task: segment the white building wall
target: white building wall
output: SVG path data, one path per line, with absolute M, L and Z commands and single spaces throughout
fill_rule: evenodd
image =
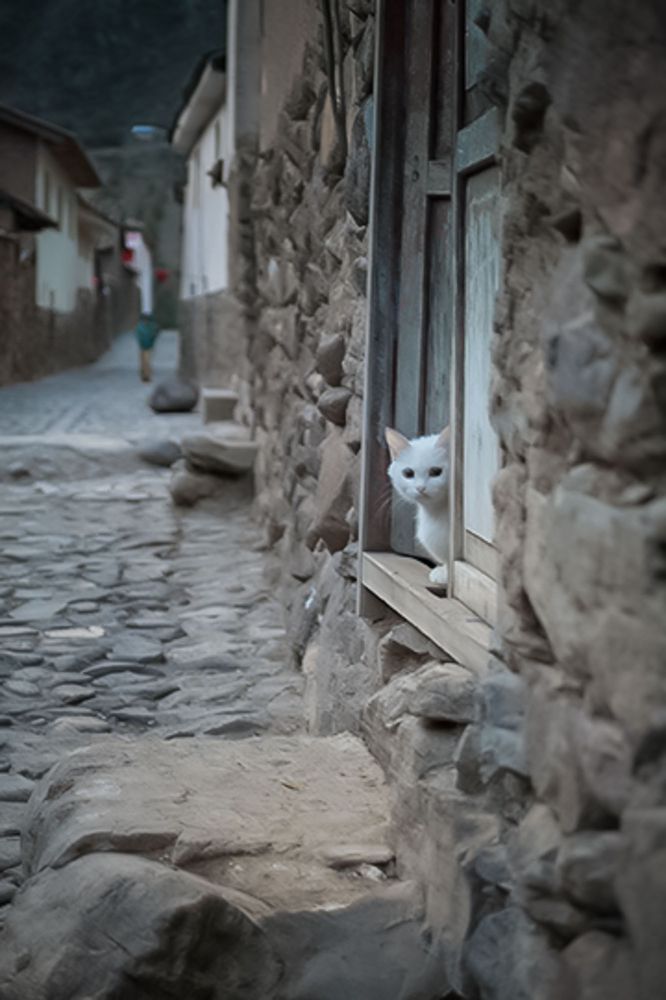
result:
M 58 229 L 45 229 L 36 236 L 36 301 L 39 306 L 61 312 L 69 312 L 74 310 L 79 283 L 78 234 L 78 209 L 76 189 L 47 148 L 41 142 L 38 147 L 36 177 L 36 204 L 58 223 Z
M 230 163 L 229 122 L 225 107 L 213 117 L 190 153 L 187 164 L 188 177 L 184 201 L 181 283 L 181 298 L 185 299 L 224 289 L 228 286 L 228 217 L 229 209 L 227 189 L 222 185 L 214 186 L 208 173 L 219 158 L 225 161 L 225 177 Z
M 140 231 L 130 231 L 125 233 L 125 245 L 133 251 L 131 266 L 136 273 L 136 278 L 140 293 L 141 304 L 140 309 L 141 313 L 152 314 L 154 298 L 152 254 Z

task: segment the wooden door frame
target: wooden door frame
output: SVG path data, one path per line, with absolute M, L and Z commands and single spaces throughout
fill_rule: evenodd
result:
M 480 596 L 474 611 L 453 597 L 437 598 L 427 591 L 427 569 L 417 561 L 390 552 L 390 524 L 380 511 L 388 490 L 388 460 L 383 429 L 393 422 L 394 373 L 399 327 L 397 296 L 401 249 L 405 159 L 404 96 L 406 92 L 405 7 L 403 0 L 378 0 L 376 23 L 374 128 L 371 185 L 363 431 L 359 532 L 358 611 L 367 618 L 379 617 L 387 603 L 450 652 L 462 646 L 477 668 L 485 656 L 491 633 L 486 622 L 492 619 L 493 594 L 484 581 L 480 590 L 475 584 L 473 566 L 469 594 Z M 454 72 L 454 140 L 448 159 L 427 163 L 426 195 L 453 199 L 452 269 L 453 285 L 450 391 L 451 395 L 451 522 L 452 542 L 450 571 L 465 556 L 462 493 L 464 373 L 464 205 L 461 201 L 466 176 L 495 162 L 500 121 L 493 110 L 461 130 L 461 71 Z M 463 12 L 456 19 L 454 46 L 459 67 L 463 43 L 461 31 Z M 423 589 L 420 602 L 414 597 L 421 585 Z

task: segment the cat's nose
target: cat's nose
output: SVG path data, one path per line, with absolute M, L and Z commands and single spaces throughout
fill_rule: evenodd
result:
M 428 488 L 424 485 L 421 485 L 417 486 L 417 492 L 420 494 L 425 494 L 427 489 Z

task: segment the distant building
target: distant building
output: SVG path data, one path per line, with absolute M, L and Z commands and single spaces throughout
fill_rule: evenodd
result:
M 224 328 L 237 308 L 229 294 L 229 205 L 227 182 L 232 153 L 230 123 L 226 100 L 226 61 L 224 53 L 217 51 L 205 55 L 196 68 L 170 134 L 173 147 L 186 158 L 187 179 L 183 195 L 181 278 L 180 289 L 184 366 L 190 374 L 210 383 L 211 373 L 215 371 L 215 381 L 225 381 L 225 371 L 231 371 L 234 366 L 225 351 L 224 340 L 212 332 Z
M 128 220 L 125 225 L 123 244 L 123 260 L 126 266 L 134 272 L 139 289 L 141 313 L 152 314 L 154 307 L 154 281 L 152 253 L 144 237 L 142 224 L 134 220 Z
M 136 296 L 131 275 L 122 269 L 120 227 L 111 219 L 106 217 L 81 197 L 80 190 L 94 190 L 102 185 L 96 169 L 75 136 L 64 129 L 5 106 L 0 106 L 0 245 L 3 342 L 0 351 L 0 382 L 14 381 L 94 359 L 104 350 L 113 334 L 131 321 L 132 306 Z

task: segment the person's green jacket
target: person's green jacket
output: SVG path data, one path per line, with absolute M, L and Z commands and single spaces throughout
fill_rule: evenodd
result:
M 151 317 L 142 317 L 139 321 L 136 328 L 136 334 L 139 346 L 143 350 L 152 350 L 159 331 L 158 323 Z

